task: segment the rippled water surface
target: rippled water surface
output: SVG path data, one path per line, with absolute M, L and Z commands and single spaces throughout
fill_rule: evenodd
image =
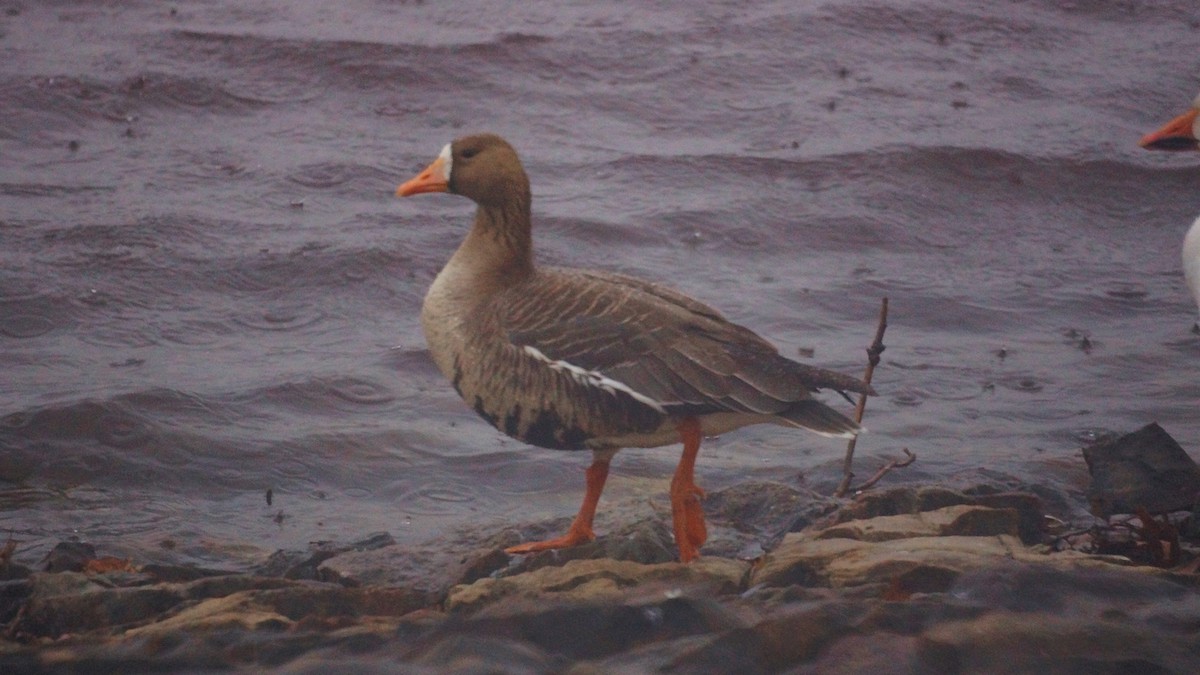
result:
M 864 469 L 908 446 L 921 456 L 913 475 L 933 478 L 979 466 L 1035 481 L 1055 467 L 1081 463 L 1076 449 L 1095 436 L 1158 421 L 1196 456 L 1200 449 L 1200 339 L 1178 261 L 1182 233 L 1200 209 L 1200 156 L 1142 152 L 1136 139 L 1186 108 L 1200 85 L 1191 64 L 1200 12 L 1193 2 L 1070 1 L 582 2 L 48 2 L 4 3 L 0 19 L 0 523 L 32 558 L 60 539 L 79 537 L 140 556 L 255 559 L 274 549 L 387 529 L 403 542 L 439 536 L 467 522 L 496 523 L 573 513 L 587 457 L 526 447 L 497 433 L 472 414 L 429 362 L 417 318 L 423 291 L 466 231 L 471 204 L 443 194 L 399 201 L 391 193 L 457 135 L 485 129 L 501 133 L 520 149 L 534 185 L 537 246 L 542 262 L 613 269 L 671 284 L 722 309 L 798 358 L 858 374 L 883 295 L 892 302 L 887 348 L 859 447 Z M 700 483 L 716 488 L 750 475 L 784 481 L 836 479 L 842 444 L 781 428 L 759 426 L 705 444 Z M 623 452 L 605 499 L 660 499 L 678 449 Z

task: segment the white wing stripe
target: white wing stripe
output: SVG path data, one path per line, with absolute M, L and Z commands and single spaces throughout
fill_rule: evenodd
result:
M 625 393 L 636 400 L 653 408 L 662 414 L 666 413 L 662 403 L 636 391 L 623 383 L 612 379 L 597 371 L 585 369 L 565 361 L 551 359 L 535 347 L 526 344 L 523 349 L 527 354 L 547 364 L 553 370 L 569 373 L 575 381 L 583 385 L 598 388 L 610 394 L 614 394 L 618 391 Z

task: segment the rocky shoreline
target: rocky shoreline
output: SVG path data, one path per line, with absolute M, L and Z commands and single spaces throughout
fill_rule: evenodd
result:
M 316 543 L 308 551 L 278 552 L 252 573 L 147 565 L 98 557 L 84 545 L 62 545 L 35 571 L 9 561 L 0 582 L 0 673 L 261 671 L 338 672 L 737 672 L 741 673 L 982 672 L 1188 673 L 1200 669 L 1200 576 L 1187 566 L 1171 569 L 1135 564 L 1129 557 L 1081 552 L 1049 529 L 1041 497 L 996 486 L 895 488 L 838 502 L 772 483 L 746 483 L 711 495 L 705 505 L 717 527 L 703 558 L 689 566 L 675 563 L 672 536 L 659 520 L 642 520 L 572 550 L 512 558 L 501 548 L 559 522 L 500 532 L 480 547 L 466 539 L 420 547 L 401 546 L 384 533 L 346 544 Z

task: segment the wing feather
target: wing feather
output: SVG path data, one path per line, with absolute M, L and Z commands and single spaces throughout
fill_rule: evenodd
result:
M 531 347 L 547 357 L 620 383 L 677 414 L 703 414 L 711 412 L 741 412 L 772 415 L 783 413 L 821 387 L 853 392 L 866 390 L 865 385 L 851 377 L 801 364 L 782 357 L 773 346 L 746 328 L 729 322 L 717 310 L 668 288 L 621 275 L 544 269 L 528 284 L 514 289 L 496 306 L 504 309 L 498 318 L 503 332 L 514 347 Z

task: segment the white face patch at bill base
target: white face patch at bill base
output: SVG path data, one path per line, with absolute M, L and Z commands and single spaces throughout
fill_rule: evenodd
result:
M 452 168 L 452 150 L 451 143 L 447 143 L 443 148 L 439 154 L 439 157 L 442 161 L 443 177 L 446 183 L 449 184 Z
M 612 394 L 623 392 L 636 400 L 653 408 L 659 412 L 665 414 L 665 410 L 660 402 L 633 390 L 625 384 L 607 377 L 597 371 L 588 370 L 562 360 L 552 360 L 535 347 L 526 344 L 523 348 L 525 353 L 547 364 L 551 369 L 570 374 L 576 382 L 586 386 L 595 387 Z

